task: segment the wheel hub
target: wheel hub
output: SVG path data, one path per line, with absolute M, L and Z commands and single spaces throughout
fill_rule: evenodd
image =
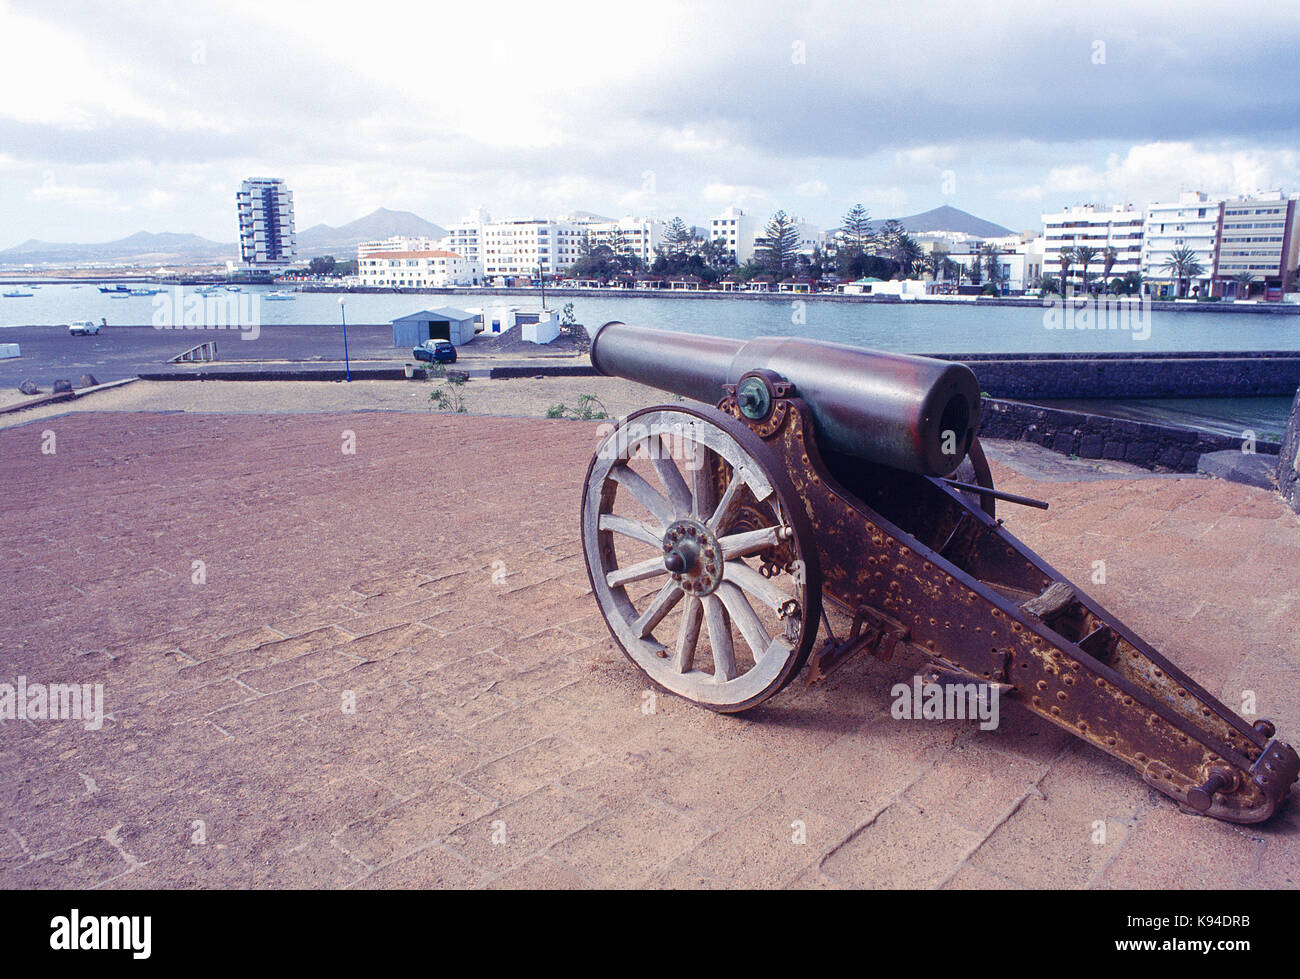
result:
M 690 519 L 677 520 L 668 527 L 663 539 L 664 566 L 686 593 L 697 597 L 712 594 L 721 582 L 723 570 L 722 550 L 716 539 L 701 522 Z

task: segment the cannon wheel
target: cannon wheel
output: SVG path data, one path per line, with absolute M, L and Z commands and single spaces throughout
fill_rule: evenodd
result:
M 629 659 L 656 685 L 714 711 L 733 713 L 755 707 L 782 689 L 804 666 L 817 633 L 821 612 L 820 570 L 808 516 L 789 479 L 760 439 L 743 424 L 712 407 L 682 405 L 641 410 L 621 421 L 599 447 L 588 470 L 582 506 L 582 540 L 591 587 L 611 633 Z

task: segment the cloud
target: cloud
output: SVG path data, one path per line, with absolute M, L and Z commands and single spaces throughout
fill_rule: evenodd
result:
M 794 192 L 797 196 L 809 198 L 816 198 L 825 197 L 829 194 L 830 190 L 829 186 L 823 181 L 814 179 L 795 185 Z
M 1300 154 L 1296 150 L 1199 144 L 1189 141 L 1147 143 L 1133 146 L 1124 153 L 1111 153 L 1100 167 L 1087 161 L 1051 168 L 1038 189 L 1044 194 L 1065 194 L 1098 198 L 1117 203 L 1127 202 L 1140 203 L 1174 198 L 1181 189 L 1246 194 L 1300 184 Z
M 707 185 L 702 189 L 701 196 L 704 201 L 714 204 L 729 206 L 733 204 L 743 206 L 769 201 L 767 193 L 761 187 L 718 183 L 712 183 Z
M 32 189 L 29 195 L 32 200 L 46 204 L 70 204 L 79 207 L 110 208 L 119 206 L 117 196 L 101 188 L 60 184 L 52 171 L 47 171 L 44 176 L 40 185 Z
M 1294 52 L 1300 44 L 1300 8 L 1249 0 L 1234 3 L 1233 24 L 1268 23 L 1268 31 L 1224 30 L 1220 12 L 1191 0 L 1138 5 L 1096 0 L 1085 16 L 1056 2 L 986 8 L 963 0 L 912 0 L 906 16 L 884 16 L 872 5 L 814 0 L 802 5 L 753 0 L 742 8 L 709 0 L 663 0 L 651 18 L 637 8 L 578 2 L 561 17 L 546 7 L 476 5 L 405 7 L 399 17 L 358 15 L 354 4 L 314 0 L 196 0 L 179 16 L 167 2 L 98 6 L 72 0 L 0 0 L 0 187 L 9 235 L 46 237 L 49 225 L 114 238 L 149 220 L 229 240 L 233 189 L 252 172 L 284 176 L 295 189 L 300 223 L 342 223 L 382 203 L 446 221 L 482 201 L 501 216 L 561 207 L 701 220 L 734 202 L 763 213 L 796 205 L 814 222 L 829 226 L 856 199 L 883 217 L 947 203 L 1020 227 L 1042 208 L 1083 196 L 1164 196 L 1194 182 L 1228 188 L 1298 184 L 1291 147 L 1300 133 L 1300 96 Z M 59 189 L 38 200 L 29 190 L 46 168 L 59 173 Z M 942 174 L 954 171 L 956 192 L 944 191 Z M 1093 63 L 1097 40 L 1105 41 L 1105 63 Z

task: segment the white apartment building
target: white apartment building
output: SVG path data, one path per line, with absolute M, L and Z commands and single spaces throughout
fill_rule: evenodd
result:
M 1174 273 L 1165 264 L 1175 249 L 1192 248 L 1204 272 L 1190 281 L 1188 295 L 1207 295 L 1218 263 L 1218 246 L 1223 197 L 1210 197 L 1202 192 L 1182 193 L 1177 202 L 1151 204 L 1146 207 L 1144 226 L 1141 270 L 1146 288 L 1154 295 L 1176 296 Z
M 480 250 L 480 239 L 483 227 L 491 223 L 490 214 L 480 206 L 462 219 L 448 226 L 446 236 L 437 244 L 440 249 L 453 251 L 472 261 L 482 264 Z
M 546 275 L 553 276 L 566 269 L 580 257 L 584 226 L 572 222 L 543 219 L 513 221 L 495 222 L 482 226 L 479 239 L 480 261 L 485 281 L 498 284 L 510 284 L 506 280 L 535 277 L 539 269 Z
M 762 227 L 755 216 L 748 214 L 738 207 L 730 206 L 710 222 L 709 237 L 711 241 L 721 240 L 726 246 L 730 256 L 739 266 L 752 260 L 755 253 L 755 240 L 762 232 Z
M 372 252 L 359 258 L 359 282 L 360 286 L 414 288 L 443 288 L 453 286 L 476 286 L 483 282 L 483 274 L 479 264 L 446 249 Z
M 239 225 L 241 259 L 248 269 L 272 271 L 282 269 L 292 264 L 296 256 L 296 236 L 294 219 L 293 196 L 281 178 L 251 178 L 242 182 L 241 187 L 236 196 Z
M 1100 281 L 1105 271 L 1105 250 L 1110 247 L 1116 248 L 1117 258 L 1105 281 L 1142 270 L 1142 259 L 1145 218 L 1144 212 L 1130 204 L 1101 208 L 1089 204 L 1065 207 L 1063 211 L 1043 214 L 1044 234 L 1040 273 L 1059 277 L 1061 251 L 1083 246 L 1090 247 L 1097 253 L 1088 264 L 1089 283 Z M 1070 278 L 1082 278 L 1081 263 L 1074 262 L 1070 272 Z
M 621 240 L 623 253 L 631 253 L 647 265 L 654 260 L 656 248 L 661 244 L 665 225 L 662 221 L 628 216 L 612 222 L 587 222 L 582 225 L 586 230 L 591 248 L 605 245 L 620 251 L 615 245 Z
M 357 247 L 357 257 L 359 261 L 373 254 L 383 252 L 426 251 L 436 250 L 442 247 L 441 242 L 425 237 L 403 236 L 393 236 L 389 238 L 359 243 Z
M 811 224 L 802 218 L 796 217 L 791 217 L 791 221 L 799 232 L 799 244 L 796 251 L 801 254 L 811 256 L 814 248 L 822 244 L 824 236 L 824 230 Z M 758 237 L 762 237 L 761 230 Z
M 1280 190 L 1246 198 L 1234 198 L 1223 201 L 1217 267 L 1214 271 L 1213 295 L 1244 299 L 1247 291 L 1234 280 L 1245 272 L 1254 276 L 1250 296 L 1280 300 L 1284 292 L 1292 288 L 1300 245 L 1300 214 L 1295 197 L 1285 198 Z

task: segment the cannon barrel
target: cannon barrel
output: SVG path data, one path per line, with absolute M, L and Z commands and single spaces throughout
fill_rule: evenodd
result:
M 644 328 L 614 321 L 603 324 L 591 339 L 590 360 L 601 375 L 618 376 L 711 404 L 721 400 L 724 384 L 735 384 L 750 371 L 769 370 L 790 381 L 812 412 L 820 442 L 829 449 L 897 468 L 932 476 L 944 476 L 955 470 L 967 453 L 977 431 L 980 406 L 979 388 L 974 373 L 965 365 L 914 356 L 882 352 L 835 343 L 787 337 L 760 337 L 749 341 Z

